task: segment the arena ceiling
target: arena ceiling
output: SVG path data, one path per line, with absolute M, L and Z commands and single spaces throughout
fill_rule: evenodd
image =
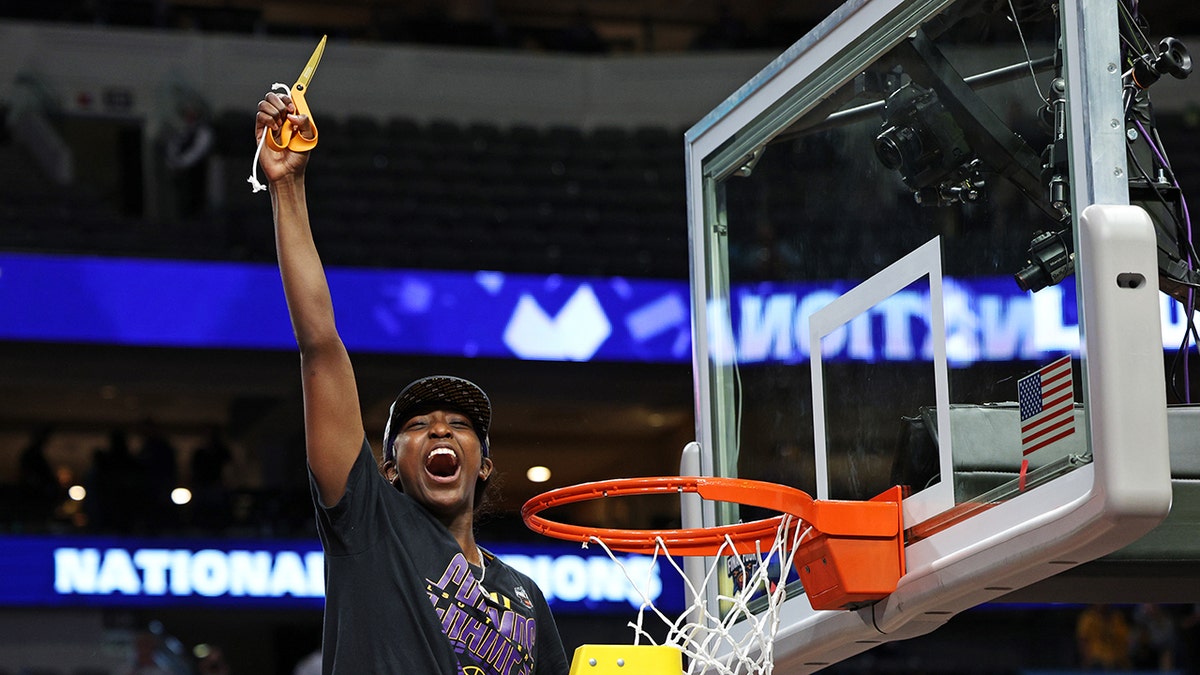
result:
M 173 4 L 180 7 L 235 9 L 257 14 L 268 25 L 304 30 L 321 27 L 357 35 L 386 37 L 399 23 L 429 27 L 441 21 L 501 27 L 515 35 L 534 35 L 547 32 L 577 31 L 590 27 L 610 51 L 680 51 L 695 47 L 705 34 L 707 48 L 776 49 L 788 46 L 844 2 L 837 0 L 660 0 L 652 3 L 639 0 L 576 0 L 572 2 L 551 2 L 544 0 L 350 0 L 335 2 L 324 0 L 177 0 Z M 1140 4 L 1140 10 L 1158 33 L 1177 35 L 1200 33 L 1200 5 L 1186 0 L 1153 0 Z M 1010 13 L 1012 6 L 1020 13 L 1038 11 L 1055 3 L 1043 0 L 967 0 L 983 10 Z M 405 33 L 406 39 L 421 39 L 419 34 Z

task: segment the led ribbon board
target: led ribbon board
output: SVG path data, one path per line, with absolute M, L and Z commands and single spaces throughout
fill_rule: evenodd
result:
M 689 362 L 691 346 L 689 297 L 686 281 L 466 272 L 332 268 L 328 274 L 343 338 L 351 350 L 367 352 L 563 361 Z M 0 339 L 139 346 L 291 350 L 296 347 L 276 267 L 272 265 L 0 254 Z M 1078 348 L 1078 319 L 1074 312 L 1074 284 L 1063 284 L 1032 294 L 1020 291 L 1008 276 L 945 279 L 947 356 L 952 366 L 982 361 L 1033 360 Z M 738 363 L 807 362 L 809 355 L 808 317 L 859 282 L 836 280 L 817 283 L 760 283 L 732 288 L 728 343 Z M 900 294 L 851 322 L 832 345 L 826 340 L 825 361 L 919 361 L 931 358 L 905 319 L 909 299 Z M 1165 294 L 1162 298 L 1164 349 L 1176 349 L 1184 333 L 1184 316 Z M 438 322 L 421 320 L 436 313 Z
M 324 600 L 324 557 L 316 541 L 243 540 L 161 540 L 108 537 L 0 536 L 0 606 L 195 607 L 322 608 Z M 534 579 L 556 613 L 627 613 L 641 605 L 644 591 L 656 605 L 683 610 L 683 585 L 672 572 L 661 576 L 659 567 L 652 566 L 650 556 L 628 555 L 620 560 L 641 588 L 635 590 L 625 572 L 603 552 L 585 553 L 575 546 L 553 545 L 522 546 L 502 544 L 487 547 L 509 565 Z

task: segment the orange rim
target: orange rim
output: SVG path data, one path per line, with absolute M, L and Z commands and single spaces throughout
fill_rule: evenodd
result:
M 586 543 L 598 539 L 615 551 L 652 554 L 661 540 L 671 555 L 693 556 L 716 555 L 724 547 L 727 553 L 730 543 L 739 555 L 768 549 L 779 534 L 783 516 L 724 526 L 659 530 L 617 529 L 574 525 L 549 520 L 539 515 L 548 508 L 609 497 L 673 493 L 696 493 L 706 500 L 737 503 L 765 508 L 794 516 L 799 520 L 787 528 L 790 532 L 802 522 L 814 523 L 814 500 L 805 492 L 785 485 L 746 479 L 711 477 L 676 476 L 614 479 L 592 482 L 551 490 L 527 501 L 521 509 L 522 519 L 531 530 L 555 538 Z

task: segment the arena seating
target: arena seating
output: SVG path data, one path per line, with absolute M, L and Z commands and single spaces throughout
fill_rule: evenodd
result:
M 336 265 L 480 269 L 526 272 L 681 278 L 687 277 L 687 230 L 684 203 L 683 130 L 560 127 L 541 129 L 523 125 L 506 128 L 480 123 L 460 124 L 444 120 L 421 123 L 405 119 L 350 118 L 320 120 L 322 140 L 309 171 L 309 200 L 318 241 L 327 262 Z M 274 257 L 268 196 L 253 193 L 247 181 L 253 156 L 252 117 L 244 111 L 227 111 L 215 117 L 216 144 L 211 159 L 210 209 L 180 227 L 115 212 L 87 184 L 60 188 L 39 177 L 14 143 L 0 145 L 6 156 L 2 208 L 10 226 L 0 236 L 0 248 L 114 255 L 269 261 Z
M 320 119 L 322 140 L 309 171 L 309 202 L 319 246 L 328 265 L 456 269 L 686 279 L 688 256 L 682 129 L 512 125 L 356 117 Z M 88 185 L 56 186 L 38 174 L 19 146 L 0 136 L 0 213 L 10 225 L 0 230 L 0 249 L 265 262 L 275 259 L 268 196 L 253 193 L 247 181 L 253 156 L 252 119 L 245 111 L 228 110 L 214 116 L 216 143 L 210 159 L 209 209 L 175 224 L 121 212 Z M 812 178 L 792 191 L 775 190 L 770 196 L 770 220 L 787 223 L 786 214 L 819 207 L 804 198 L 821 181 L 820 150 L 797 141 L 764 155 L 763 166 L 778 162 L 807 165 Z M 1185 191 L 1200 168 L 1190 151 L 1192 120 L 1188 114 L 1161 115 L 1160 128 Z M 996 274 L 1018 268 L 1031 233 L 1014 227 L 1011 246 L 998 253 Z M 853 276 L 856 260 L 808 259 L 809 273 L 832 278 Z M 756 197 L 731 187 L 727 206 L 741 222 L 755 222 Z M 778 232 L 765 245 L 763 259 L 777 265 L 804 252 L 783 250 Z M 863 204 L 863 218 L 886 217 L 885 209 Z M 832 227 L 822 236 L 837 237 L 841 228 Z M 969 247 L 970 233 L 957 241 Z
M 682 131 L 653 128 L 634 129 L 600 128 L 588 132 L 572 127 L 541 129 L 520 125 L 508 129 L 481 123 L 463 125 L 440 119 L 424 124 L 402 119 L 349 118 L 321 121 L 322 144 L 309 171 L 309 202 L 320 248 L 330 264 L 394 267 L 441 267 L 529 272 L 687 278 Z M 225 184 L 224 197 L 213 216 L 224 223 L 236 257 L 254 260 L 273 256 L 268 202 L 262 194 L 252 194 L 246 182 L 251 148 L 245 115 L 231 111 L 219 117 L 218 136 L 234 142 L 221 144 L 220 157 Z

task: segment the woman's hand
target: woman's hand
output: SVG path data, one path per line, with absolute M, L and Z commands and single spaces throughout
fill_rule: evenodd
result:
M 259 103 L 256 116 L 255 142 L 261 142 L 263 133 L 277 133 L 286 121 L 290 122 L 295 132 L 304 138 L 312 138 L 314 134 L 310 119 L 305 115 L 296 114 L 296 107 L 288 95 L 269 91 Z M 296 152 L 286 148 L 276 151 L 265 145 L 259 159 L 260 164 L 269 183 L 275 183 L 282 179 L 302 176 L 308 161 L 309 151 Z

